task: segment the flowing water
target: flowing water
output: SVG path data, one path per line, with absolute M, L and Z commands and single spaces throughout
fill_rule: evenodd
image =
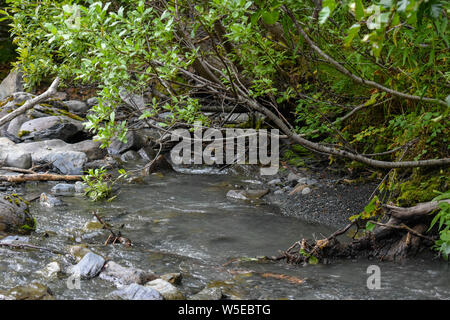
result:
M 282 216 L 278 208 L 260 201 L 231 200 L 225 196 L 228 190 L 247 183 L 243 177 L 190 171 L 168 174 L 164 176 L 153 175 L 147 178 L 144 184 L 121 186 L 119 196 L 112 202 L 93 203 L 80 196 L 69 196 L 61 198 L 68 206 L 55 208 L 42 208 L 36 200 L 30 207 L 38 222 L 37 232 L 28 237 L 28 241 L 36 245 L 65 250 L 72 245 L 80 243 L 88 244 L 93 251 L 122 265 L 151 270 L 157 274 L 180 272 L 183 276 L 181 290 L 188 296 L 197 292 L 207 285 L 221 287 L 227 298 L 236 299 L 448 299 L 450 295 L 450 267 L 446 262 L 416 259 L 403 264 L 363 260 L 345 260 L 326 265 L 289 265 L 284 262 L 265 262 L 246 258 L 277 255 L 279 249 L 285 249 L 301 238 L 323 237 L 336 230 L 315 224 L 310 224 L 298 218 Z M 81 281 L 81 289 L 68 289 L 65 276 L 47 282 L 35 272 L 54 260 L 59 262 L 60 256 L 51 253 L 32 250 L 13 250 L 0 247 L 0 290 L 28 284 L 35 280 L 50 287 L 56 299 L 102 299 L 116 289 L 113 283 L 97 278 Z M 134 243 L 132 247 L 103 245 L 110 232 L 104 229 L 82 230 L 86 223 L 94 220 L 92 211 L 97 211 L 107 222 L 116 227 L 123 226 L 120 232 Z M 376 263 L 381 269 L 381 290 L 371 290 L 367 289 L 368 266 Z M 51 184 L 27 185 L 26 193 L 49 191 Z

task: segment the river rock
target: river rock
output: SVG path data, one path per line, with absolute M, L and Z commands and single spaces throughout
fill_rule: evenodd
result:
M 24 83 L 22 75 L 22 72 L 21 72 L 17 70 L 12 70 L 9 74 L 0 84 L 0 100 L 1 100 L 13 94 L 14 92 L 23 91 L 24 87 Z
M 84 115 L 89 109 L 89 107 L 85 102 L 77 100 L 68 100 L 70 101 L 65 101 L 64 104 L 69 110 L 70 111 L 76 114 Z
M 46 279 L 55 279 L 57 276 L 60 271 L 61 273 L 61 267 L 59 263 L 54 261 L 45 266 L 43 269 L 37 271 L 36 273 Z
M 70 247 L 69 249 L 69 253 L 72 258 L 77 262 L 81 261 L 81 260 L 86 254 L 91 253 L 92 253 L 92 251 L 88 249 L 87 245 L 82 244 L 80 245 L 75 245 Z
M 86 103 L 88 106 L 90 108 L 96 105 L 98 105 L 99 101 L 97 97 L 92 97 L 88 99 L 87 98 Z
M 311 189 L 308 187 L 304 188 L 302 191 L 302 195 L 306 195 L 310 193 L 311 193 Z
M 108 152 L 113 155 L 116 155 L 121 154 L 129 150 L 134 150 L 136 151 L 143 147 L 145 142 L 143 137 L 133 131 L 129 131 L 126 135 L 126 142 L 123 142 L 117 139 L 113 139 L 113 140 L 108 148 Z
M 108 261 L 105 265 L 99 277 L 105 280 L 111 281 L 121 285 L 128 285 L 134 283 L 142 285 L 148 282 L 157 278 L 155 274 L 150 271 L 148 272 L 141 269 L 134 268 L 130 267 L 124 267 L 112 261 Z
M 48 287 L 36 282 L 34 282 L 28 285 L 18 286 L 13 288 L 7 291 L 0 291 L 0 295 L 4 296 L 6 300 L 54 300 L 52 293 Z
M 166 300 L 184 300 L 185 298 L 184 296 L 175 286 L 168 282 L 162 279 L 155 279 L 145 284 L 145 287 L 149 287 L 154 289 L 158 291 L 164 298 Z
M 180 273 L 167 273 L 169 274 L 164 274 L 160 276 L 161 279 L 166 281 L 172 284 L 181 284 L 182 278 L 182 274 Z
M 82 175 L 83 173 L 85 163 L 89 160 L 85 153 L 73 151 L 63 151 L 61 152 L 56 152 L 51 154 L 46 158 L 47 162 L 51 163 L 56 168 L 63 174 L 70 175 Z
M 13 194 L 0 193 L 0 232 L 22 232 L 32 230 L 34 230 L 36 226 L 36 223 L 33 217 L 29 212 L 28 204 L 24 201 L 17 195 Z
M 40 205 L 43 206 L 51 208 L 51 207 L 64 206 L 64 202 L 58 198 L 54 196 L 44 193 L 42 193 L 40 197 Z
M 23 243 L 27 243 L 29 240 L 30 239 L 26 236 L 23 236 L 13 235 L 12 236 L 8 236 L 0 240 L 0 243 L 5 244 Z
M 12 135 L 18 138 L 20 138 L 19 135 L 20 129 L 23 124 L 29 120 L 31 120 L 25 115 L 21 114 L 10 121 L 8 126 L 7 128 L 7 132 Z
M 79 275 L 83 279 L 89 279 L 93 278 L 99 274 L 105 263 L 105 259 L 95 253 L 89 252 L 79 261 L 76 265 L 69 268 L 69 273 L 73 275 Z
M 32 164 L 32 158 L 30 153 L 8 153 L 4 162 L 5 165 L 10 167 L 14 167 L 23 169 L 27 169 L 31 168 Z
M 190 300 L 218 300 L 222 299 L 223 295 L 222 291 L 220 288 L 214 287 L 209 288 L 207 287 L 202 290 L 196 294 L 190 297 Z
M 87 188 L 87 184 L 80 181 L 77 181 L 74 186 L 76 194 L 77 193 L 84 193 L 86 188 Z
M 131 93 L 126 90 L 122 88 L 122 89 L 119 90 L 119 95 L 122 100 L 128 105 L 133 108 L 137 108 L 140 110 L 142 110 L 146 108 L 146 104 L 143 96 L 137 94 Z
M 58 183 L 58 184 L 54 186 L 51 188 L 51 192 L 57 195 L 66 195 L 74 193 L 76 191 L 75 184 L 62 183 Z
M 163 296 L 155 289 L 134 283 L 117 290 L 116 290 L 109 294 L 109 297 L 117 299 L 130 300 L 163 300 Z
M 64 116 L 48 116 L 27 121 L 21 125 L 18 135 L 23 139 L 33 139 L 39 141 L 51 139 L 60 139 L 67 142 L 73 137 L 83 131 L 83 126 L 81 122 Z
M 146 146 L 138 150 L 138 153 L 144 160 L 149 161 L 153 160 L 156 156 L 156 154 L 157 154 L 155 150 L 149 146 Z
M 227 197 L 231 198 L 244 200 L 255 199 L 260 199 L 270 191 L 267 189 L 262 189 L 260 190 L 232 190 L 228 191 L 227 196 Z
M 131 150 L 127 151 L 121 155 L 120 160 L 126 162 L 131 161 L 135 161 L 140 159 L 141 158 L 139 154 L 135 151 L 134 150 Z

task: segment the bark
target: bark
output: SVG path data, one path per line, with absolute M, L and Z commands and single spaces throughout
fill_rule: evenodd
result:
M 82 180 L 82 176 L 76 175 L 63 175 L 43 173 L 44 174 L 23 174 L 11 176 L 0 175 L 0 181 L 15 182 L 39 181 L 78 181 Z

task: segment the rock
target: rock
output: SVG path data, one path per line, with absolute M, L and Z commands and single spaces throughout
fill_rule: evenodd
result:
M 74 184 L 62 183 L 58 183 L 58 184 L 51 188 L 51 192 L 58 195 L 64 195 L 71 194 L 75 192 L 75 186 Z
M 140 269 L 129 267 L 124 267 L 112 261 L 108 261 L 105 265 L 99 277 L 105 280 L 112 281 L 121 285 L 128 285 L 134 283 L 142 285 L 148 282 L 157 278 L 155 274 L 150 271 L 148 272 Z
M 29 240 L 29 238 L 25 236 L 20 236 L 14 235 L 12 236 L 8 236 L 0 240 L 0 243 L 5 244 L 23 243 L 27 243 Z
M 153 288 L 147 287 L 133 283 L 121 289 L 112 292 L 108 295 L 113 298 L 127 300 L 164 300 L 161 294 Z
M 4 296 L 6 300 L 54 300 L 52 293 L 48 287 L 36 282 L 31 283 L 31 284 L 23 286 L 18 286 L 4 292 L 0 290 L 0 295 Z
M 180 273 L 167 273 L 169 274 L 164 274 L 160 276 L 161 279 L 166 281 L 172 284 L 181 284 L 182 278 L 182 274 Z
M 21 125 L 18 135 L 23 139 L 33 139 L 37 141 L 52 139 L 60 139 L 67 142 L 83 130 L 83 126 L 81 122 L 64 116 L 48 116 L 27 121 Z
M 144 160 L 149 161 L 153 160 L 156 156 L 156 151 L 152 148 L 148 146 L 146 146 L 138 150 L 138 153 Z
M 164 155 L 159 155 L 148 168 L 145 169 L 147 174 L 149 173 L 162 172 L 169 172 L 174 171 L 174 170 L 172 166 L 167 160 Z
M 302 191 L 302 195 L 306 195 L 310 193 L 311 191 L 312 190 L 308 187 L 304 188 Z
M 78 262 L 88 253 L 92 252 L 91 249 L 90 251 L 86 245 L 74 245 L 69 248 L 69 252 L 72 257 L 73 258 Z
M 274 185 L 281 184 L 281 179 L 277 178 L 278 179 L 274 179 L 268 182 L 267 184 L 270 185 Z
M 29 120 L 30 120 L 28 117 L 22 114 L 10 121 L 8 126 L 7 128 L 7 132 L 12 135 L 18 138 L 20 138 L 19 135 L 20 129 L 23 124 Z
M 185 298 L 184 296 L 175 286 L 168 282 L 162 279 L 155 279 L 145 284 L 145 287 L 149 287 L 154 289 L 158 291 L 164 298 L 166 300 L 184 300 Z
M 227 196 L 227 197 L 231 198 L 244 200 L 255 199 L 259 199 L 268 193 L 270 191 L 267 189 L 263 189 L 259 190 L 232 190 L 228 191 Z
M 126 90 L 122 88 L 122 89 L 119 90 L 119 95 L 122 100 L 128 105 L 133 108 L 137 108 L 140 110 L 142 110 L 146 108 L 146 104 L 143 96 L 141 95 L 130 93 Z
M 36 226 L 36 222 L 32 215 L 29 212 L 28 204 L 24 201 L 17 195 L 13 194 L 0 193 L 0 232 L 24 232 L 34 230 Z
M 222 290 L 221 289 L 216 287 L 211 287 L 213 288 L 205 288 L 198 293 L 190 297 L 190 300 L 220 300 L 223 296 Z
M 75 100 L 68 100 L 70 101 L 65 101 L 64 104 L 69 110 L 70 111 L 76 114 L 78 114 L 82 115 L 87 113 L 90 107 L 84 102 L 83 101 Z
M 67 98 L 67 94 L 68 93 L 59 91 L 55 93 L 52 97 L 52 99 L 57 100 L 66 100 Z
M 319 181 L 313 178 L 307 178 L 306 183 L 306 184 L 311 185 L 316 185 L 318 182 Z
M 56 168 L 63 174 L 70 175 L 82 175 L 84 170 L 84 166 L 88 159 L 85 153 L 73 151 L 63 151 L 59 152 L 51 153 L 45 160 L 50 163 Z
M 140 159 L 141 158 L 139 154 L 136 151 L 130 150 L 128 151 L 127 151 L 121 155 L 120 159 L 125 162 L 131 161 L 135 161 Z
M 138 150 L 143 147 L 145 142 L 143 138 L 140 135 L 133 131 L 129 131 L 126 135 L 126 142 L 122 142 L 117 139 L 113 140 L 108 148 L 108 152 L 113 155 L 116 155 L 121 154 L 129 150 Z
M 279 195 L 277 194 L 282 194 L 285 192 L 281 189 L 277 189 L 279 190 L 274 191 L 274 194 Z
M 298 174 L 291 172 L 290 171 L 287 177 L 287 181 L 289 182 L 293 182 L 293 181 L 297 182 L 298 180 L 302 178 L 302 176 Z
M 87 184 L 80 181 L 77 181 L 74 186 L 76 194 L 77 193 L 84 193 L 86 188 L 87 188 Z
M 307 186 L 306 184 L 298 183 L 289 194 L 289 195 L 293 195 L 303 191 L 303 190 L 308 187 Z
M 61 270 L 61 267 L 59 263 L 57 262 L 52 262 L 42 269 L 37 271 L 36 273 L 40 275 L 46 279 L 52 279 L 56 278 L 58 274 Z
M 41 206 L 50 207 L 63 206 L 64 204 L 64 202 L 58 198 L 54 196 L 44 193 L 42 193 L 40 197 L 40 204 Z
M 24 87 L 23 77 L 21 72 L 16 70 L 12 70 L 9 74 L 0 84 L 0 100 L 2 100 L 7 97 L 18 91 L 23 91 Z
M 86 103 L 90 109 L 93 106 L 98 105 L 99 101 L 98 98 L 94 97 L 92 97 L 88 99 L 87 98 Z
M 0 137 L 0 161 L 4 161 L 9 154 L 26 153 L 30 153 L 32 158 L 32 163 L 52 163 L 54 160 L 53 166 L 63 173 L 70 174 L 82 174 L 84 167 L 88 160 L 96 160 L 104 157 L 106 151 L 99 148 L 100 144 L 101 143 L 88 140 L 73 144 L 68 144 L 61 140 L 56 139 L 44 141 L 25 143 L 20 143 L 16 144 L 7 138 Z
M 5 160 L 4 159 L 4 164 L 7 166 L 19 168 L 24 169 L 28 169 L 32 167 L 32 158 L 30 153 L 8 153 Z
M 88 252 L 76 265 L 69 268 L 69 273 L 73 275 L 79 275 L 83 279 L 89 279 L 93 278 L 99 274 L 105 263 L 105 259 L 97 254 L 90 252 Z

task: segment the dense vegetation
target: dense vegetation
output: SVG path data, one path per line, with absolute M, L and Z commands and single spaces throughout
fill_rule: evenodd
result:
M 209 105 L 226 105 L 229 111 L 236 107 L 264 113 L 272 124 L 295 137 L 294 141 L 311 150 L 329 154 L 330 162 L 343 161 L 350 170 L 358 170 L 362 163 L 384 169 L 373 174 L 384 178 L 378 195 L 358 218 L 370 218 L 382 202 L 393 201 L 405 207 L 437 198 L 449 198 L 448 188 L 450 83 L 448 17 L 450 6 L 447 0 L 389 0 L 371 1 L 355 0 L 265 1 L 225 0 L 203 1 L 123 1 L 99 2 L 91 1 L 7 0 L 8 6 L 2 13 L 10 20 L 18 55 L 15 65 L 23 68 L 29 88 L 51 81 L 56 75 L 61 76 L 67 85 L 97 84 L 101 100 L 87 120 L 87 125 L 106 146 L 113 136 L 125 137 L 127 120 L 118 121 L 116 117 L 121 88 L 136 93 L 150 92 L 154 99 L 147 110 L 135 110 L 143 121 L 162 111 L 171 111 L 173 116 L 166 124 L 191 123 L 198 119 L 211 126 L 221 125 L 208 120 L 200 111 Z M 450 252 L 450 208 L 444 202 L 439 216 L 441 237 L 437 247 L 445 258 Z

